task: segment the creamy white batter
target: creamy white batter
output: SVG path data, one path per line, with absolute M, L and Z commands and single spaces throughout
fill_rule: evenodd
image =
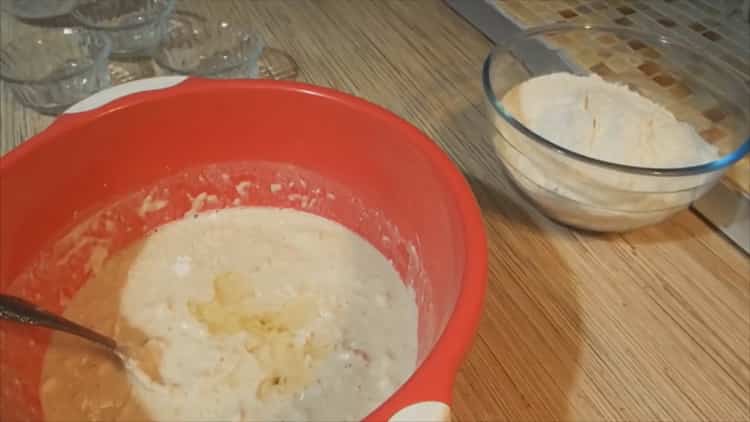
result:
M 415 370 L 417 358 L 417 312 L 413 292 L 407 289 L 387 259 L 363 239 L 337 223 L 301 211 L 266 208 L 235 208 L 199 215 L 168 224 L 148 238 L 130 270 L 121 303 L 121 312 L 129 323 L 157 341 L 161 349 L 160 372 L 166 384 L 144 383 L 131 379 L 137 398 L 155 420 L 359 420 L 388 398 Z

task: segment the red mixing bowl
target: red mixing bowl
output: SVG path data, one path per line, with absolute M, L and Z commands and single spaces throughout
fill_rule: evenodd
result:
M 371 420 L 445 420 L 456 372 L 476 333 L 486 284 L 487 266 L 486 239 L 479 209 L 465 179 L 445 154 L 421 132 L 388 111 L 357 98 L 325 88 L 296 83 L 259 80 L 222 81 L 165 77 L 132 82 L 103 91 L 71 108 L 49 128 L 0 159 L 0 292 L 15 294 L 59 312 L 91 272 L 95 247 L 85 242 L 73 245 L 65 234 L 76 228 L 75 237 L 104 246 L 110 255 L 162 223 L 181 217 L 201 193 L 209 195 L 202 209 L 242 205 L 268 205 L 297 208 L 332 219 L 361 234 L 391 260 L 407 284 L 415 289 L 419 312 L 419 368 L 405 384 L 366 419 Z M 51 333 L 2 322 L 0 332 L 0 421 L 42 420 L 38 394 L 43 356 Z M 145 201 L 154 201 L 160 195 L 170 205 L 144 210 Z M 240 180 L 250 181 L 250 193 L 237 189 Z

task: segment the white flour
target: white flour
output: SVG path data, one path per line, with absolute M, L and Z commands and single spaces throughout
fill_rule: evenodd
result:
M 701 164 L 719 158 L 716 149 L 702 139 L 691 125 L 679 121 L 666 109 L 622 85 L 606 82 L 597 75 L 583 77 L 565 73 L 557 73 L 531 79 L 510 91 L 503 99 L 503 104 L 510 107 L 514 115 L 528 127 L 550 141 L 584 155 L 606 161 L 633 166 L 665 168 L 683 167 Z
M 676 120 L 668 110 L 624 86 L 606 82 L 596 75 L 583 77 L 565 73 L 556 73 L 530 79 L 510 90 L 502 99 L 502 103 L 509 113 L 534 132 L 565 148 L 589 157 L 626 165 L 657 168 L 676 168 L 701 164 L 717 159 L 719 155 L 716 148 L 704 141 L 690 125 Z M 513 179 L 552 216 L 567 223 L 596 230 L 622 230 L 661 220 L 692 201 L 695 194 L 692 188 L 710 183 L 712 175 L 700 175 L 677 178 L 630 174 L 577 161 L 540 146 L 513 128 L 498 114 L 494 121 L 502 136 L 495 138 L 496 147 Z
M 216 420 L 359 420 L 390 396 L 415 370 L 417 359 L 417 310 L 413 293 L 406 288 L 389 262 L 366 241 L 334 222 L 299 211 L 268 208 L 234 208 L 206 214 L 168 224 L 149 237 L 131 269 L 122 300 L 122 312 L 131 324 L 160 341 L 162 348 L 161 374 L 166 383 L 162 386 L 132 380 L 136 396 L 156 420 L 208 421 Z

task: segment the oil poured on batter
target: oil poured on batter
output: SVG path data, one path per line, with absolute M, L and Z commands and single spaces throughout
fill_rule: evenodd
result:
M 360 420 L 392 394 L 415 369 L 417 358 L 417 312 L 414 298 L 386 258 L 363 239 L 334 222 L 307 213 L 270 208 L 235 208 L 201 215 L 165 225 L 134 249 L 110 260 L 98 277 L 84 287 L 66 310 L 66 315 L 116 336 L 144 336 L 159 343 L 161 384 L 140 381 L 120 370 L 101 353 L 74 354 L 67 344 L 72 342 L 81 352 L 90 346 L 64 335 L 55 335 L 45 362 L 42 400 L 48 420 L 277 420 Z

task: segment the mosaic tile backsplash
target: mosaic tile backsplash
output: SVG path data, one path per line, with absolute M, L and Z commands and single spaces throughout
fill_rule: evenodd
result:
M 732 69 L 750 88 L 750 25 L 746 18 L 742 0 L 485 0 L 522 28 L 554 23 L 597 24 L 658 32 L 699 50 L 708 51 L 727 68 Z M 737 114 L 729 111 L 727 103 L 698 89 L 677 75 L 663 50 L 636 37 L 618 36 L 592 36 L 590 40 L 556 37 L 546 40 L 552 47 L 562 49 L 574 63 L 607 79 L 625 80 L 629 77 L 638 78 L 638 85 L 649 91 L 647 96 L 656 98 L 674 112 L 677 117 L 694 125 L 704 138 L 716 144 L 726 140 L 739 125 L 746 125 L 750 122 L 737 120 Z M 727 172 L 726 179 L 730 184 L 750 194 L 750 157 L 746 157 Z M 743 98 L 733 101 L 750 107 L 750 98 Z

